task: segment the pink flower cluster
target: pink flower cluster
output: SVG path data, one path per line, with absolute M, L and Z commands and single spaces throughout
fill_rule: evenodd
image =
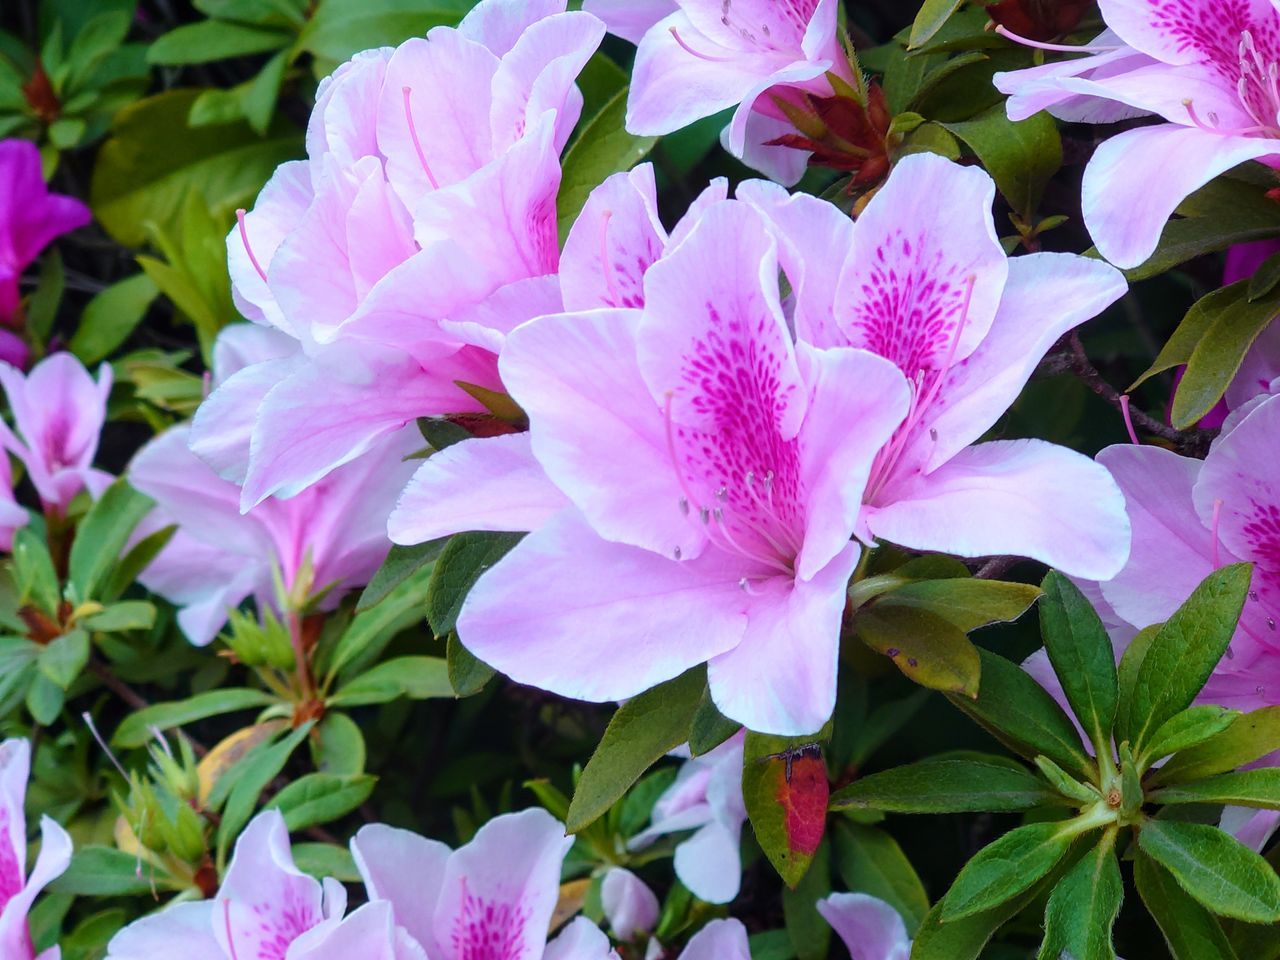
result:
M 107 960 L 152 960 L 184 954 L 206 960 L 350 960 L 619 960 L 608 936 L 585 916 L 570 921 L 551 939 L 549 933 L 559 897 L 562 867 L 572 842 L 559 822 L 543 810 L 533 809 L 492 819 L 467 844 L 456 850 L 408 831 L 377 824 L 363 827 L 350 844 L 369 902 L 348 914 L 346 889 L 334 879 L 317 880 L 301 872 L 294 863 L 284 820 L 278 811 L 261 812 L 242 833 L 218 892 L 210 901 L 173 904 L 124 928 L 109 944 Z M 888 904 L 865 895 L 836 893 L 819 904 L 820 911 L 857 954 L 867 960 L 906 960 L 910 946 L 903 919 Z M 641 882 L 624 871 L 613 871 L 605 880 L 606 915 L 620 941 L 650 933 L 657 918 L 656 899 Z M 746 930 L 738 920 L 715 920 L 692 936 L 679 960 L 750 960 Z M 39 960 L 56 960 L 56 952 Z

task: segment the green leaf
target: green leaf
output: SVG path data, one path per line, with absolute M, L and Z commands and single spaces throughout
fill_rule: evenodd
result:
M 85 307 L 78 326 L 69 344 L 70 350 L 87 366 L 103 360 L 128 339 L 143 318 L 159 291 L 153 281 L 142 272 L 113 284 L 94 296 Z
M 376 606 L 391 595 L 394 590 L 421 570 L 434 562 L 448 543 L 448 539 L 441 539 L 412 546 L 393 545 L 385 560 L 361 595 L 357 608 L 358 613 Z
M 1249 300 L 1248 280 L 1243 280 L 1208 295 L 1195 304 L 1153 365 L 1153 369 L 1179 358 L 1185 344 L 1198 332 L 1194 345 L 1185 359 L 1186 369 L 1174 398 L 1171 414 L 1172 424 L 1179 429 L 1187 429 L 1208 413 L 1219 400 L 1240 369 L 1245 355 L 1258 337 L 1280 310 L 1280 293 L 1274 291 L 1261 299 Z M 1172 348 L 1176 337 L 1178 349 L 1176 353 Z M 1181 336 L 1184 325 L 1187 329 L 1186 338 Z
M 260 794 L 281 771 L 294 751 L 311 730 L 313 724 L 305 723 L 277 742 L 252 750 L 236 765 L 241 767 L 235 778 L 223 810 L 217 834 L 217 850 L 219 863 L 223 861 L 227 850 L 252 817 Z
M 943 920 L 945 900 L 939 902 L 929 911 L 913 941 L 911 960 L 977 960 L 995 931 L 1020 912 L 1051 883 L 1054 877 L 1054 873 L 1033 884 L 1028 890 L 991 909 L 957 920 Z
M 981 665 L 979 653 L 962 629 L 927 609 L 877 604 L 858 610 L 854 623 L 858 635 L 868 646 L 891 659 L 906 676 L 925 687 L 972 697 L 978 695 Z
M 1134 875 L 1138 892 L 1160 928 L 1174 960 L 1236 960 L 1236 955 L 1216 918 L 1204 909 L 1182 889 L 1172 875 L 1148 857 L 1140 853 L 1135 859 Z
M 1138 835 L 1138 845 L 1142 851 L 1171 873 L 1186 892 L 1214 913 L 1256 923 L 1274 923 L 1280 920 L 1280 879 L 1264 859 L 1218 828 L 1203 824 L 1162 820 L 1151 820 L 1143 825 Z
M 325 672 L 331 676 L 357 669 L 377 658 L 395 636 L 406 629 L 423 623 L 425 616 L 424 596 L 431 574 L 430 568 L 420 567 L 389 591 L 380 603 L 357 613 L 338 641 L 329 664 Z
M 505 556 L 521 540 L 522 534 L 510 533 L 476 532 L 459 534 L 451 538 L 436 561 L 426 594 L 426 614 L 436 636 L 443 637 L 455 629 L 457 618 L 467 594 L 481 575 Z
M 1173 716 L 1153 734 L 1145 755 L 1147 761 L 1155 761 L 1199 744 L 1225 731 L 1243 716 L 1241 712 L 1210 704 L 1191 707 Z
M 974 578 L 953 578 L 910 582 L 883 595 L 877 602 L 877 608 L 908 607 L 924 609 L 948 621 L 966 633 L 990 624 L 1011 622 L 1018 619 L 1036 600 L 1041 592 L 1036 586 Z
M 1202 780 L 1165 787 L 1154 791 L 1149 797 L 1150 802 L 1162 804 L 1206 803 L 1233 805 L 1276 810 L 1280 810 L 1280 768 L 1270 767 L 1228 773 Z
M 1015 213 L 1028 220 L 1033 215 L 1047 185 L 1062 164 L 1062 145 L 1056 122 L 1047 112 L 1041 112 L 1021 121 L 1009 121 L 1004 103 L 1000 102 L 972 119 L 942 125 L 950 132 L 966 143 L 978 157 Z
M 1094 760 L 1084 749 L 1075 726 L 1053 697 L 1015 663 L 982 649 L 982 686 L 976 700 L 953 695 L 949 697 L 953 705 L 967 714 L 1012 750 L 1031 760 L 1041 753 L 1055 761 L 1058 765 L 1078 778 L 1092 780 L 1096 774 Z
M 1048 822 L 1031 824 L 1017 828 L 1003 835 L 979 851 L 963 868 L 943 901 L 942 918 L 944 922 L 963 919 L 993 908 L 1022 893 L 1052 870 L 1071 846 L 1072 836 L 1062 823 Z
M 695 668 L 628 701 L 616 711 L 577 785 L 566 821 L 567 832 L 578 833 L 605 813 L 651 765 L 685 741 L 705 685 L 705 670 Z
M 31 682 L 26 692 L 25 702 L 28 710 L 37 723 L 43 726 L 51 726 L 58 717 L 65 703 L 65 691 L 60 685 L 51 679 L 43 672 L 38 671 L 33 674 Z
M 798 960 L 824 960 L 828 957 L 832 928 L 816 909 L 817 901 L 831 894 L 830 844 L 825 840 L 815 853 L 812 866 L 795 889 L 784 889 L 782 898 L 786 928 Z
M 357 724 L 346 713 L 331 711 L 326 714 L 317 727 L 317 735 L 311 739 L 312 757 L 318 771 L 322 773 L 348 777 L 361 774 L 365 771 L 366 753 L 365 740 Z
M 745 805 L 757 842 L 787 886 L 795 889 L 809 869 L 824 836 L 829 795 L 829 783 L 821 742 L 813 737 L 793 738 L 762 735 L 748 731 L 745 742 L 742 783 Z
M 182 65 L 203 63 L 263 53 L 278 49 L 290 43 L 292 36 L 290 32 L 216 20 L 205 20 L 194 23 L 180 25 L 160 36 L 147 47 L 147 62 L 159 65 Z
M 122 479 L 112 484 L 95 502 L 78 526 L 69 559 L 69 582 L 75 593 L 76 600 L 82 602 L 96 597 L 99 585 L 109 576 L 133 530 L 154 505 L 152 500 L 136 491 Z
M 1044 596 L 1039 607 L 1042 636 L 1051 663 L 1062 685 L 1067 700 L 1098 751 L 1110 750 L 1119 694 L 1118 679 L 1114 650 L 1103 623 L 1089 602 L 1073 583 L 1056 571 L 1050 571 L 1042 583 Z
M 1133 696 L 1130 737 L 1136 754 L 1141 754 L 1151 736 L 1169 719 L 1189 706 L 1206 682 L 1231 641 L 1249 589 L 1252 569 L 1249 564 L 1236 564 L 1213 571 L 1196 589 L 1191 596 L 1164 624 L 1153 639 L 1139 670 Z
M 1200 744 L 1180 751 L 1151 776 L 1152 784 L 1197 780 L 1235 769 L 1259 759 L 1280 748 L 1280 706 L 1270 706 L 1240 716 L 1224 731 Z
M 1259 265 L 1253 275 L 1249 278 L 1248 297 L 1250 301 L 1256 301 L 1271 294 L 1280 284 L 1280 256 L 1272 255 Z
M 266 707 L 278 702 L 274 696 L 263 691 L 245 688 L 226 688 L 208 691 L 180 701 L 156 704 L 130 714 L 118 727 L 112 739 L 113 745 L 125 749 L 140 747 L 152 738 L 151 727 L 164 731 L 211 717 L 238 711 Z
M 52 618 L 57 616 L 61 599 L 60 583 L 45 540 L 27 525 L 16 531 L 13 536 L 13 548 L 14 578 L 17 595 L 17 606 L 24 606 L 31 602 Z
M 167 232 L 178 230 L 187 198 L 196 195 L 217 221 L 228 223 L 237 207 L 247 206 L 278 165 L 303 154 L 302 138 L 295 127 L 281 121 L 262 138 L 245 123 L 190 128 L 187 115 L 200 90 L 185 87 L 150 97 L 124 108 L 115 119 L 112 135 L 100 148 L 94 167 L 91 188 L 91 205 L 97 219 L 118 242 L 136 248 L 148 240 L 147 224 L 151 221 Z
M 925 0 L 917 14 L 912 25 L 908 45 L 909 49 L 919 48 L 929 41 L 945 24 L 952 15 L 960 6 L 963 0 Z
M 1045 937 L 1038 956 L 1040 960 L 1060 960 L 1063 956 L 1079 960 L 1115 960 L 1116 954 L 1112 942 L 1112 930 L 1123 901 L 1123 881 L 1114 850 L 1115 831 L 1108 831 L 1100 842 L 1067 872 L 1051 893 L 1045 916 Z
M 850 892 L 867 894 L 888 902 L 903 916 L 909 931 L 917 929 L 929 911 L 929 900 L 918 874 L 894 838 L 883 830 L 838 818 L 833 825 L 836 862 L 844 887 Z
M 1003 758 L 967 755 L 954 758 L 936 757 L 861 778 L 834 794 L 831 801 L 831 809 L 858 808 L 897 813 L 1001 812 L 1021 811 L 1062 802 L 1040 779 L 1025 769 L 1009 765 Z
M 1130 719 L 1135 690 L 1143 661 L 1162 624 L 1155 624 L 1138 632 L 1127 646 L 1117 667 L 1119 687 L 1119 702 L 1116 719 L 1114 741 L 1118 743 L 1130 740 Z
M 55 248 L 48 253 L 41 266 L 38 284 L 27 303 L 26 312 L 27 327 L 40 342 L 48 341 L 64 291 L 65 273 L 60 252 Z
M 90 651 L 89 635 L 84 629 L 75 628 L 49 642 L 40 653 L 38 663 L 41 673 L 65 692 L 79 676 L 88 662 Z
M 102 611 L 87 617 L 83 620 L 84 626 L 90 630 L 100 632 L 121 632 L 135 630 L 150 630 L 154 624 L 156 616 L 156 607 L 148 601 L 124 601 L 106 606 Z
M 497 673 L 494 669 L 477 658 L 462 644 L 456 633 L 451 632 L 448 636 L 446 654 L 449 681 L 456 697 L 465 698 L 478 694 Z
M 611 175 L 631 169 L 649 153 L 657 142 L 657 137 L 640 137 L 627 132 L 625 125 L 628 88 L 624 87 L 615 94 L 596 115 L 585 121 L 577 138 L 565 154 L 562 164 L 561 186 L 557 199 L 557 216 L 561 241 L 565 238 L 592 191 Z
M 268 807 L 281 810 L 290 831 L 296 831 L 338 819 L 353 811 L 368 799 L 377 780 L 370 775 L 338 776 L 326 773 L 314 773 L 302 777 L 288 785 L 275 796 Z
M 689 732 L 689 747 L 692 756 L 701 756 L 728 740 L 741 729 L 742 725 L 723 716 L 715 705 L 708 690 L 704 691 Z
M 449 681 L 447 663 L 444 658 L 424 656 L 407 656 L 393 659 L 380 664 L 353 679 L 338 690 L 329 700 L 329 705 L 347 707 L 385 703 L 400 697 L 416 700 L 435 698 L 454 698 L 454 691 Z
M 151 893 L 153 881 L 159 889 L 172 889 L 177 886 L 166 873 L 149 863 L 142 863 L 133 855 L 112 847 L 92 845 L 76 849 L 67 870 L 50 884 L 48 892 L 89 897 L 138 896 Z
M 435 26 L 455 26 L 471 7 L 469 0 L 362 0 L 357 3 L 322 2 L 299 37 L 298 47 L 325 59 L 340 62 L 360 51 L 386 45 L 396 45 L 411 37 L 422 36 Z
M 344 883 L 356 884 L 362 881 L 353 856 L 347 847 L 326 843 L 300 843 L 293 845 L 292 850 L 295 865 L 304 873 L 317 879 L 332 878 Z

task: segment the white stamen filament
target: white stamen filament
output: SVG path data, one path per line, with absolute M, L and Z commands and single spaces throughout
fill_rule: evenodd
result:
M 1002 25 L 996 25 L 994 29 L 996 33 L 1020 45 L 1051 52 L 1078 53 L 1086 53 L 1090 54 L 1110 52 L 1121 49 L 1121 45 L 1066 45 L 1041 42 L 1017 34 Z

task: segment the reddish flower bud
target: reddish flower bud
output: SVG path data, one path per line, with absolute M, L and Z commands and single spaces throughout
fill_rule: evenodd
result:
M 38 60 L 32 75 L 21 89 L 28 103 L 41 122 L 46 125 L 51 124 L 59 118 L 61 113 L 61 104 L 53 88 L 49 77 L 41 64 Z
M 850 95 L 838 93 L 829 97 L 818 97 L 808 93 L 801 94 L 802 105 L 778 100 L 777 104 L 799 131 L 770 141 L 770 145 L 780 145 L 811 151 L 811 165 L 823 166 L 853 174 L 852 188 L 874 185 L 887 175 L 890 165 L 887 141 L 892 119 L 883 90 L 872 81 L 868 85 L 865 103 Z

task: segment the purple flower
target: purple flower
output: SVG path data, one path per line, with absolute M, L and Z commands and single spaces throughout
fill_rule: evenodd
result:
M 62 234 L 85 225 L 92 219 L 89 209 L 75 198 L 49 192 L 43 179 L 39 149 L 32 142 L 18 139 L 0 140 L 0 324 L 15 326 L 20 299 L 18 280 L 23 271 L 53 239 Z
M 847 947 L 853 960 L 908 960 L 911 950 L 911 942 L 901 915 L 887 902 L 865 894 L 837 893 L 818 901 L 817 910 L 835 930 Z
M 58 960 L 61 951 L 55 945 L 36 957 L 26 919 L 35 897 L 52 881 L 65 871 L 71 859 L 72 841 L 63 828 L 47 816 L 41 819 L 41 851 L 29 876 L 26 871 L 27 837 L 24 803 L 30 768 L 30 744 L 24 739 L 11 739 L 0 743 L 0 955 L 7 960 Z

